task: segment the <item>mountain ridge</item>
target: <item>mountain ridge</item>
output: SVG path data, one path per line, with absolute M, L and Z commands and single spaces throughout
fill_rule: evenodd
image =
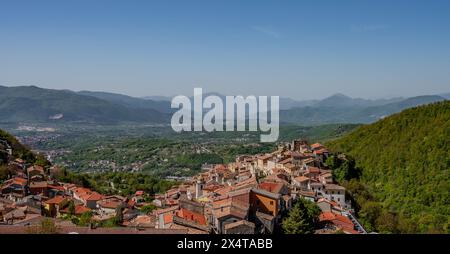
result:
M 26 86 L 10 87 L 0 86 L 0 117 L 2 122 L 81 122 L 107 124 L 112 124 L 122 122 L 149 123 L 157 123 L 168 124 L 170 120 L 170 114 L 178 110 L 170 108 L 171 102 L 163 100 L 159 101 L 106 92 L 80 91 L 46 89 L 35 86 Z M 315 125 L 341 123 L 371 123 L 389 115 L 400 111 L 406 108 L 437 101 L 445 100 L 445 98 L 435 95 L 406 98 L 396 97 L 398 98 L 372 100 L 357 98 L 352 98 L 343 94 L 335 94 L 320 100 L 312 100 L 298 101 L 285 97 L 280 98 L 280 122 L 289 124 Z M 214 95 L 224 98 L 220 93 L 207 93 L 203 96 Z
M 138 122 L 144 121 L 153 122 L 162 122 L 168 118 L 163 113 L 150 109 L 140 109 L 132 110 L 124 106 L 90 96 L 81 95 L 71 91 L 65 90 L 44 89 L 34 86 L 8 87 L 0 86 L 0 116 L 2 121 L 17 122 L 50 122 L 53 115 L 54 116 L 59 114 L 63 116 L 58 121 L 67 122 L 94 122 L 110 124 L 123 121 Z

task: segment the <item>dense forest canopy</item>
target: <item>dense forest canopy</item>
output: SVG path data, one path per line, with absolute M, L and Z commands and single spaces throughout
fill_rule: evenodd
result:
M 362 171 L 361 176 L 341 180 L 353 196 L 358 208 L 360 218 L 368 229 L 383 232 L 400 232 L 404 233 L 421 232 L 426 233 L 449 232 L 450 212 L 450 179 L 449 175 L 450 163 L 450 101 L 446 101 L 406 110 L 370 125 L 360 127 L 348 135 L 340 139 L 332 141 L 327 144 L 334 152 L 340 152 L 349 155 L 355 159 L 357 168 Z

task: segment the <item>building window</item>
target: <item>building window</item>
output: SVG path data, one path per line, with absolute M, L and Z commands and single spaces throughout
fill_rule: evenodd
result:
M 273 201 L 270 201 L 270 205 L 273 205 Z

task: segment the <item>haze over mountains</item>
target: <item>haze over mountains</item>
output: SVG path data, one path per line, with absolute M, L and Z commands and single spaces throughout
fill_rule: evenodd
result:
M 113 124 L 123 122 L 148 123 L 169 123 L 171 114 L 175 109 L 170 108 L 170 97 L 154 96 L 138 98 L 125 95 L 105 92 L 59 90 L 45 89 L 34 86 L 28 86 L 10 87 L 0 86 L 0 122 L 38 122 L 42 123 L 49 122 L 81 122 L 103 124 Z M 386 116 L 414 106 L 450 99 L 450 94 L 434 95 L 427 95 L 409 98 L 396 98 L 372 100 L 356 98 L 352 98 L 342 94 L 336 94 L 321 100 L 313 100 L 299 101 L 289 98 L 280 98 L 280 122 L 304 125 L 316 125 L 330 123 L 370 123 Z M 217 93 L 210 93 L 203 96 L 213 94 L 224 97 Z

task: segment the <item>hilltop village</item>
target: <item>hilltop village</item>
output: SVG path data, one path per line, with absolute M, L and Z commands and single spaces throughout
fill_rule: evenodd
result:
M 269 234 L 281 232 L 282 221 L 288 214 L 297 200 L 305 199 L 315 203 L 320 209 L 320 214 L 315 226 L 315 233 L 321 234 L 334 233 L 358 234 L 366 232 L 354 216 L 351 202 L 346 200 L 346 189 L 334 182 L 332 172 L 326 166 L 325 161 L 329 155 L 327 148 L 318 143 L 309 145 L 305 140 L 295 140 L 291 142 L 279 145 L 277 150 L 266 154 L 237 156 L 234 163 L 211 165 L 205 164 L 199 174 L 173 187 L 164 193 L 153 195 L 140 190 L 130 196 L 106 195 L 72 183 L 59 182 L 52 176 L 57 167 L 44 168 L 37 165 L 28 165 L 26 161 L 15 159 L 8 162 L 9 172 L 14 172 L 0 185 L 0 233 L 27 233 L 29 229 L 45 220 L 51 221 L 58 233 L 73 233 L 88 234 L 92 233 L 147 234 L 155 233 L 204 234 Z M 11 155 L 11 147 L 6 151 Z

